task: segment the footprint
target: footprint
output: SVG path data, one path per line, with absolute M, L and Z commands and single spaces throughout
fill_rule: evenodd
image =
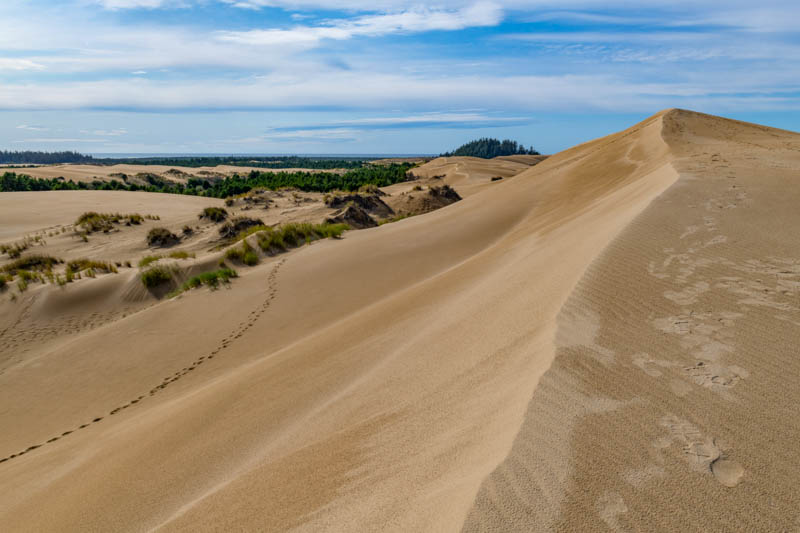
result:
M 720 483 L 727 487 L 734 487 L 739 484 L 744 474 L 744 468 L 736 462 L 728 459 L 718 459 L 711 464 L 711 469 L 713 474 Z
M 620 514 L 628 512 L 628 508 L 623 499 L 617 492 L 607 492 L 599 498 L 598 503 L 599 516 L 606 524 L 609 528 L 615 531 L 620 531 L 621 528 L 617 518 Z
M 703 435 L 700 430 L 689 422 L 670 415 L 662 419 L 661 425 L 669 430 L 670 435 L 656 442 L 656 447 L 669 447 L 675 440 L 681 445 L 685 456 L 692 468 L 696 471 L 702 473 L 711 473 L 720 484 L 729 487 L 734 487 L 739 483 L 744 474 L 745 470 L 740 464 L 726 457 L 716 439 Z

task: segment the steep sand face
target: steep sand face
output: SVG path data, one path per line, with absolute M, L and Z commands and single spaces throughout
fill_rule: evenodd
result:
M 793 133 L 677 110 L 664 114 L 663 138 L 676 158 L 673 165 L 682 177 L 629 225 L 595 261 L 559 315 L 556 359 L 536 389 L 509 455 L 481 487 L 464 529 L 468 531 L 547 530 L 576 531 L 794 531 L 800 528 L 797 445 L 800 435 L 797 345 L 800 338 L 800 259 L 795 230 L 800 221 L 800 135 Z
M 194 292 L 148 308 L 30 354 L 0 374 L 0 470 L 0 520 L 9 530 L 286 530 L 451 530 L 460 528 L 483 481 L 509 453 L 538 380 L 555 355 L 556 316 L 585 269 L 614 236 L 677 178 L 663 137 L 661 113 L 629 130 L 568 150 L 531 169 L 436 212 L 305 247 L 246 271 L 230 290 Z

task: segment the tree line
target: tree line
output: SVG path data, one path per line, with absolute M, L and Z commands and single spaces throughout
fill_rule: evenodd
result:
M 190 178 L 185 184 L 162 180 L 151 180 L 145 185 L 129 183 L 115 179 L 108 181 L 76 182 L 62 178 L 38 178 L 6 171 L 0 178 L 0 192 L 26 191 L 73 190 L 113 190 L 140 191 L 203 196 L 222 198 L 244 193 L 256 188 L 263 188 L 273 190 L 290 187 L 309 192 L 328 192 L 334 190 L 354 191 L 365 185 L 374 185 L 381 187 L 408 180 L 408 171 L 413 165 L 408 163 L 385 165 L 371 165 L 353 169 L 342 174 L 325 172 L 314 173 L 308 172 L 259 172 L 254 170 L 244 175 L 237 174 L 221 179 Z
M 40 164 L 79 163 L 101 165 L 127 164 L 196 167 L 224 165 L 237 166 L 248 166 L 262 168 L 287 168 L 336 169 L 341 168 L 352 169 L 364 166 L 369 160 L 362 158 L 357 159 L 337 157 L 263 156 L 175 156 L 131 158 L 98 158 L 72 151 L 51 152 L 33 151 L 0 151 L 0 164 L 11 164 L 15 165 Z
M 440 154 L 444 157 L 457 156 L 467 156 L 483 158 L 492 158 L 500 156 L 519 155 L 541 155 L 533 147 L 527 148 L 515 141 L 506 139 L 501 141 L 493 138 L 483 138 L 466 143 L 453 151 Z
M 93 157 L 85 155 L 72 151 L 53 152 L 33 151 L 6 151 L 0 150 L 0 164 L 47 164 L 70 163 L 90 163 L 95 161 Z

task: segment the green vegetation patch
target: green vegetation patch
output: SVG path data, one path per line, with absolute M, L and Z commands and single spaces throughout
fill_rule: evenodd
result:
M 528 149 L 515 141 L 509 140 L 505 140 L 501 141 L 493 138 L 482 138 L 463 145 L 451 152 L 442 153 L 441 156 L 447 157 L 452 156 L 468 156 L 482 158 L 492 158 L 500 156 L 519 155 L 541 155 L 532 146 Z
M 246 239 L 242 239 L 241 246 L 238 246 L 228 249 L 225 254 L 225 258 L 231 260 L 244 264 L 248 266 L 253 266 L 259 263 L 259 257 L 255 250 Z
M 138 266 L 142 268 L 146 267 L 155 262 L 165 257 L 165 256 L 161 255 L 149 255 L 144 257 L 138 262 Z M 178 251 L 174 251 L 170 253 L 166 256 L 173 259 L 183 259 L 194 258 L 196 257 L 194 253 L 192 253 L 180 250 Z
M 297 247 L 315 240 L 326 238 L 340 238 L 343 232 L 349 229 L 348 224 L 334 223 L 311 224 L 307 223 L 290 223 L 274 228 L 267 228 L 257 233 L 258 245 L 266 253 L 279 253 L 293 247 Z
M 162 247 L 169 246 L 178 242 L 181 239 L 176 235 L 167 229 L 162 227 L 158 227 L 150 230 L 146 238 L 147 242 L 149 246 L 157 246 Z
M 154 215 L 149 215 L 143 216 L 137 213 L 128 214 L 112 213 L 84 212 L 75 222 L 75 225 L 84 229 L 87 233 L 91 233 L 101 231 L 106 233 L 114 229 L 115 224 L 119 224 L 123 223 L 128 226 L 141 224 L 145 218 L 155 219 Z
M 34 254 L 19 258 L 4 266 L 0 271 L 9 273 L 15 275 L 22 271 L 28 271 L 32 270 L 41 271 L 47 271 L 52 270 L 52 266 L 63 263 L 61 259 L 47 255 Z
M 179 292 L 185 291 L 203 286 L 207 286 L 213 290 L 218 288 L 221 283 L 228 284 L 230 279 L 238 277 L 238 273 L 234 270 L 228 267 L 225 267 L 215 271 L 206 272 L 190 278 L 182 285 Z
M 162 266 L 154 266 L 141 273 L 140 278 L 144 286 L 150 289 L 156 288 L 162 285 L 172 282 L 175 274 L 174 269 Z
M 117 267 L 113 263 L 86 259 L 83 259 L 72 260 L 67 263 L 67 272 L 74 274 L 83 271 L 90 271 L 90 277 L 93 277 L 94 272 L 99 271 L 110 273 L 118 273 Z
M 262 172 L 254 170 L 244 175 L 237 174 L 221 179 L 210 180 L 195 178 L 191 178 L 185 183 L 171 181 L 149 174 L 139 178 L 145 184 L 127 183 L 116 180 L 109 181 L 77 182 L 60 178 L 38 178 L 6 171 L 0 178 L 0 192 L 21 191 L 70 190 L 116 190 L 153 192 L 225 198 L 245 193 L 258 188 L 273 190 L 291 187 L 304 191 L 328 192 L 334 190 L 356 191 L 364 185 L 373 185 L 381 187 L 408 180 L 408 171 L 415 165 L 408 163 L 358 166 L 342 173 L 336 172 L 281 171 L 275 172 Z
M 205 218 L 217 223 L 224 221 L 228 217 L 228 212 L 224 208 L 214 207 L 208 207 L 203 209 L 203 211 L 197 216 L 201 219 Z

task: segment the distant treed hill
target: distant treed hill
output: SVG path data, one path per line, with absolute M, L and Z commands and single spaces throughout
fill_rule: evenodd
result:
M 522 145 L 512 140 L 501 140 L 490 138 L 482 138 L 463 145 L 452 152 L 440 154 L 445 157 L 456 156 L 468 156 L 488 159 L 500 156 L 521 155 L 541 155 L 532 146 L 527 149 Z
M 71 151 L 57 152 L 22 151 L 0 151 L 0 164 L 13 164 L 17 165 L 32 164 L 45 164 L 78 163 L 101 165 L 127 164 L 196 167 L 225 165 L 234 166 L 245 166 L 263 168 L 294 168 L 325 169 L 344 168 L 349 169 L 362 167 L 368 159 L 358 158 L 344 158 L 281 156 L 258 157 L 248 156 L 149 157 L 143 158 L 97 158 Z
M 0 164 L 46 164 L 69 163 L 92 163 L 96 160 L 91 156 L 84 155 L 73 151 L 53 152 L 27 151 L 0 151 Z
M 414 166 L 408 163 L 385 165 L 370 165 L 350 170 L 342 174 L 325 172 L 264 172 L 252 171 L 244 176 L 236 175 L 220 179 L 190 178 L 185 184 L 173 182 L 153 175 L 149 177 L 149 185 L 139 185 L 118 180 L 104 181 L 95 181 L 90 183 L 67 181 L 62 178 L 44 179 L 11 172 L 7 172 L 0 176 L 0 192 L 26 191 L 73 190 L 118 190 L 154 192 L 203 196 L 222 198 L 244 193 L 256 188 L 275 189 L 292 187 L 305 191 L 328 192 L 334 190 L 354 191 L 365 185 L 374 185 L 381 187 L 408 180 L 408 170 Z

